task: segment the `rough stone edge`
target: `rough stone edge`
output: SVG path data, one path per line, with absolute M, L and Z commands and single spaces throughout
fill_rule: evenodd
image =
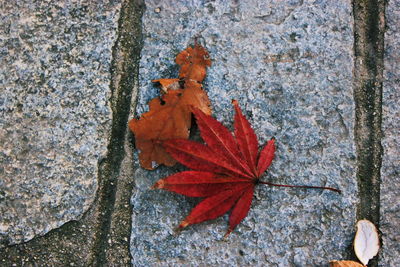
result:
M 353 0 L 354 30 L 354 49 L 355 53 L 354 82 L 354 95 L 356 116 L 354 129 L 357 154 L 357 176 L 359 191 L 359 203 L 357 209 L 357 219 L 367 219 L 374 223 L 379 229 L 380 215 L 380 182 L 381 184 L 380 172 L 383 152 L 381 143 L 382 137 L 382 132 L 381 128 L 382 120 L 382 99 L 383 77 L 384 34 L 385 28 L 385 0 Z M 378 257 L 370 261 L 369 266 L 378 266 Z M 354 253 L 352 253 L 351 258 L 356 260 Z
M 127 265 L 131 260 L 129 244 L 132 211 L 129 205 L 131 187 L 128 180 L 117 183 L 121 163 L 125 155 L 124 145 L 126 141 L 127 123 L 131 105 L 135 102 L 137 91 L 138 72 L 140 53 L 142 45 L 141 20 L 144 8 L 144 0 L 124 0 L 122 5 L 118 22 L 118 36 L 112 50 L 111 78 L 110 87 L 112 91 L 111 106 L 113 113 L 113 120 L 107 156 L 99 165 L 99 187 L 92 207 L 83 215 L 81 220 L 68 222 L 58 228 L 52 230 L 43 236 L 35 238 L 25 243 L 6 247 L 0 250 L 0 266 L 62 266 L 66 264 L 81 266 L 100 266 L 110 264 Z M 128 228 L 121 228 L 121 220 L 127 220 Z M 109 242 L 110 237 L 117 242 Z M 118 210 L 115 216 L 114 210 Z
M 393 68 L 393 64 L 398 63 L 398 55 L 395 54 L 399 39 L 393 40 L 398 33 L 398 27 L 399 23 L 396 19 L 398 12 L 397 8 L 400 3 L 398 0 L 387 0 L 385 13 L 386 17 L 385 48 L 385 63 L 383 89 L 383 121 L 382 125 L 383 133 L 383 138 L 382 142 L 383 148 L 383 159 L 381 171 L 382 186 L 381 189 L 381 227 L 382 243 L 380 257 L 379 266 L 397 266 L 400 252 L 400 213 L 396 211 L 400 202 L 396 202 L 397 198 L 393 199 L 392 196 L 398 192 L 400 176 L 396 176 L 399 172 L 399 165 L 395 158 L 399 155 L 400 148 L 397 143 L 399 135 L 399 125 L 396 120 L 400 118 L 396 116 L 400 109 L 391 110 L 391 107 L 399 106 L 400 102 L 398 73 L 399 69 Z M 393 144 L 394 152 L 390 151 Z
M 130 113 L 132 101 L 135 102 L 138 88 L 138 78 L 140 54 L 142 46 L 142 33 L 141 20 L 144 9 L 144 2 L 141 0 L 125 0 L 122 5 L 118 26 L 118 36 L 115 44 L 113 48 L 113 52 L 111 68 L 111 82 L 110 87 L 112 91 L 111 106 L 113 113 L 113 118 L 110 142 L 108 148 L 108 154 L 103 166 L 100 167 L 101 179 L 98 193 L 99 203 L 99 215 L 97 225 L 95 229 L 95 240 L 90 261 L 90 265 L 101 265 L 110 262 L 114 264 L 116 260 L 123 258 L 130 259 L 129 241 L 131 226 L 131 210 L 129 206 L 131 191 L 132 186 L 128 186 L 133 182 L 125 181 L 119 182 L 120 168 L 125 155 L 125 147 L 128 118 Z M 126 227 L 118 229 L 118 225 L 122 226 L 121 219 L 128 222 Z M 114 236 L 119 234 L 127 238 L 119 238 Z M 118 214 L 114 216 L 114 211 L 118 208 L 119 210 Z M 121 254 L 123 252 L 117 259 L 116 254 Z M 117 203 L 117 192 L 119 197 L 120 196 Z M 110 253 L 111 248 L 115 253 Z M 110 237 L 114 237 L 112 242 Z M 113 260 L 109 259 L 111 256 Z

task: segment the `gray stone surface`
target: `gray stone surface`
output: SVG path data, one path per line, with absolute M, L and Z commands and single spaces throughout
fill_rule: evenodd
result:
M 174 171 L 163 166 L 152 172 L 137 168 L 135 175 L 136 186 L 132 197 L 133 217 L 131 244 L 132 262 L 134 266 L 202 265 L 229 266 L 321 266 L 334 259 L 345 259 L 344 254 L 354 235 L 357 190 L 355 174 L 355 151 L 353 131 L 354 111 L 352 91 L 353 49 L 352 9 L 351 1 L 227 1 L 183 1 L 146 1 L 147 8 L 143 18 L 144 40 L 140 70 L 140 89 L 137 110 L 138 115 L 148 109 L 146 103 L 158 94 L 158 89 L 152 86 L 150 79 L 176 77 L 178 68 L 173 62 L 176 54 L 193 42 L 195 36 L 199 37 L 209 51 L 213 62 L 205 82 L 205 87 L 211 100 L 215 116 L 231 128 L 233 111 L 230 99 L 237 99 L 256 131 L 261 144 L 274 135 L 277 140 L 277 156 L 265 180 L 278 183 L 320 185 L 334 186 L 344 190 L 342 195 L 327 191 L 282 189 L 258 186 L 250 213 L 226 241 L 222 239 L 227 227 L 227 216 L 212 221 L 189 227 L 177 235 L 173 230 L 198 201 L 167 192 L 149 190 L 150 186 L 157 180 Z
M 109 87 L 111 52 L 115 39 L 120 1 L 103 2 L 83 1 L 2 1 L 0 5 L 0 55 L 1 59 L 0 74 L 1 91 L 0 100 L 0 174 L 0 244 L 15 244 L 45 233 L 70 220 L 79 219 L 94 199 L 97 186 L 97 167 L 99 159 L 105 154 L 111 122 L 111 112 L 108 101 L 111 94 Z
M 400 154 L 400 62 L 400 56 L 398 52 L 400 49 L 400 0 L 390 0 L 386 10 L 387 30 L 385 36 L 384 78 L 383 89 L 383 122 L 382 126 L 383 136 L 382 144 L 384 150 L 381 173 L 381 227 L 383 246 L 381 255 L 380 266 L 398 266 L 400 257 Z

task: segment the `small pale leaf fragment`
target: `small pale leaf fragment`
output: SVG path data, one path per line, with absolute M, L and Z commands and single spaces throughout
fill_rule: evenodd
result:
M 367 220 L 361 220 L 357 222 L 357 230 L 356 235 L 354 241 L 354 250 L 356 255 L 361 262 L 365 265 L 367 265 L 369 260 L 373 258 L 378 253 L 379 247 L 379 238 L 377 230 L 374 224 Z
M 333 260 L 335 261 L 330 261 L 329 266 L 330 267 L 363 267 L 365 266 L 357 262 L 353 261 L 339 261 Z

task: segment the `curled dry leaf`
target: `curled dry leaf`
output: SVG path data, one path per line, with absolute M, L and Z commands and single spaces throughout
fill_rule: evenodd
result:
M 353 261 L 338 261 L 334 260 L 329 263 L 329 267 L 363 267 L 365 266 L 357 262 Z
M 148 169 L 154 169 L 153 162 L 170 166 L 174 165 L 176 161 L 167 153 L 161 143 L 166 140 L 179 138 L 186 139 L 189 137 L 189 132 L 191 125 L 191 108 L 194 107 L 209 115 L 211 114 L 210 103 L 207 94 L 203 89 L 201 83 L 204 79 L 206 74 L 206 68 L 211 65 L 211 61 L 208 56 L 208 52 L 200 45 L 196 43 L 194 47 L 190 47 L 180 53 L 176 58 L 176 63 L 181 66 L 179 75 L 179 79 L 160 79 L 152 81 L 161 86 L 163 96 L 152 99 L 149 103 L 149 111 L 145 113 L 138 119 L 132 119 L 129 123 L 129 127 L 135 136 L 135 140 L 136 148 L 140 150 L 139 159 L 142 167 Z
M 155 80 L 152 80 L 152 82 L 159 85 L 163 92 L 164 93 L 168 93 L 169 90 L 175 90 L 182 89 L 183 85 L 183 81 L 181 81 L 178 79 L 159 79 Z
M 365 265 L 367 265 L 369 260 L 373 258 L 378 253 L 379 247 L 379 238 L 377 230 L 374 224 L 367 220 L 361 220 L 357 222 L 357 230 L 356 235 L 354 241 L 354 247 L 355 253 L 359 260 Z

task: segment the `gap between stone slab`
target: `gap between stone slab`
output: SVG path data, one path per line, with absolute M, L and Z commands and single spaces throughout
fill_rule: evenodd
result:
M 382 134 L 381 126 L 382 120 L 382 94 L 384 41 L 385 19 L 385 1 L 381 0 L 353 0 L 354 28 L 354 50 L 355 54 L 354 73 L 354 88 L 355 110 L 356 119 L 355 124 L 355 139 L 357 154 L 357 176 L 360 201 L 357 208 L 357 220 L 367 219 L 373 222 L 379 229 L 380 207 L 380 185 L 381 181 L 380 174 L 383 153 L 381 144 Z M 378 266 L 378 257 L 370 261 L 369 266 Z M 352 252 L 351 258 L 356 260 L 352 247 L 348 249 Z
M 109 246 L 109 239 L 115 204 L 117 190 L 121 190 L 118 179 L 120 172 L 121 163 L 125 155 L 125 151 L 124 147 L 128 121 L 132 99 L 132 91 L 137 88 L 139 66 L 140 52 L 142 44 L 141 27 L 141 17 L 144 9 L 144 5 L 142 1 L 134 0 L 123 2 L 119 22 L 118 38 L 113 49 L 113 59 L 111 72 L 112 76 L 110 86 L 112 90 L 112 97 L 111 102 L 113 113 L 113 118 L 111 136 L 107 157 L 99 172 L 100 187 L 98 192 L 99 204 L 99 215 L 95 232 L 95 238 L 90 265 L 99 266 L 108 263 L 107 257 Z M 123 249 L 130 259 L 129 244 L 131 222 L 130 221 L 131 215 L 126 218 L 129 220 L 127 229 L 120 229 L 128 239 Z M 130 193 L 129 187 L 124 193 L 127 195 L 126 201 L 129 205 Z M 127 205 L 126 213 L 132 214 L 128 204 Z
M 140 0 L 130 0 L 123 3 L 118 24 L 118 35 L 117 40 L 113 48 L 113 54 L 111 68 L 111 80 L 110 87 L 112 91 L 111 103 L 113 114 L 113 118 L 110 142 L 108 148 L 108 154 L 104 163 L 99 170 L 99 178 L 100 184 L 98 194 L 99 214 L 94 233 L 95 235 L 91 258 L 89 264 L 95 266 L 99 266 L 105 264 L 109 261 L 107 252 L 110 247 L 109 241 L 111 228 L 114 219 L 113 215 L 116 203 L 116 198 L 117 191 L 122 190 L 127 197 L 123 199 L 129 204 L 130 194 L 130 189 L 123 186 L 118 180 L 121 164 L 125 156 L 125 151 L 124 146 L 128 120 L 132 99 L 133 90 L 137 90 L 137 87 L 140 53 L 142 45 L 141 20 L 144 9 L 144 3 Z M 120 229 L 116 232 L 122 232 L 125 238 L 121 237 L 116 239 L 127 241 L 120 243 L 119 253 L 123 249 L 124 258 L 130 258 L 129 245 L 130 229 L 131 225 L 130 216 L 131 211 L 128 205 L 124 205 L 127 207 L 125 211 L 130 215 L 124 218 L 128 220 L 126 229 Z M 111 262 L 115 263 L 115 258 Z M 123 205 L 123 203 L 116 204 Z

